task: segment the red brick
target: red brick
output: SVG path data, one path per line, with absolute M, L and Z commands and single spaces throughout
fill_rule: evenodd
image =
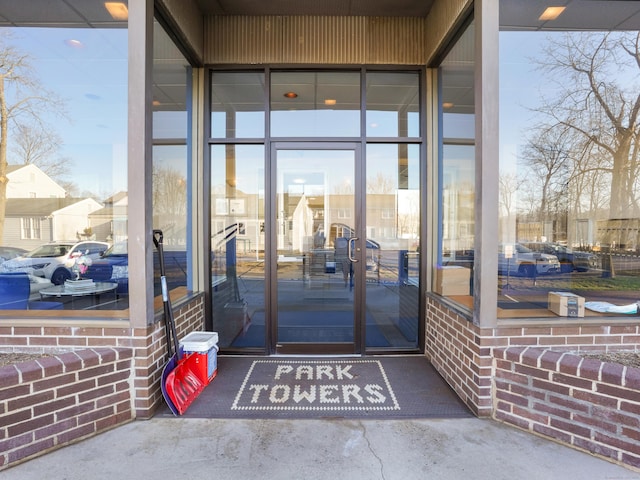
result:
M 54 397 L 53 391 L 46 391 L 41 393 L 28 395 L 23 397 L 8 401 L 8 406 L 9 410 L 15 410 L 27 408 L 36 405 L 51 401 Z
M 82 382 L 80 382 L 59 388 L 57 392 L 57 397 L 64 397 L 64 396 L 77 394 L 95 388 L 96 383 L 95 379 L 89 379 Z
M 38 380 L 43 378 L 43 368 L 35 361 L 28 361 L 26 362 L 18 363 L 13 366 L 20 372 L 21 383 L 27 383 Z
M 629 389 L 615 387 L 607 384 L 597 384 L 596 387 L 597 392 L 614 397 L 615 398 L 628 400 L 633 401 L 638 401 L 638 397 L 639 395 L 637 390 L 627 390 Z
M 534 389 L 522 385 L 512 384 L 509 392 L 525 397 L 533 399 L 544 399 L 546 396 L 546 392 Z
M 79 405 L 74 405 L 69 408 L 57 411 L 55 415 L 56 415 L 56 421 L 59 421 L 74 417 L 87 412 L 94 408 L 93 402 L 89 402 Z
M 540 413 L 534 410 L 526 408 L 521 408 L 515 405 L 513 409 L 513 414 L 536 423 L 547 425 L 549 422 L 549 416 L 544 413 Z
M 536 368 L 519 364 L 515 364 L 515 372 L 521 374 L 530 376 L 534 378 L 538 378 L 548 380 L 549 378 L 549 371 L 543 370 Z
M 601 443 L 598 443 L 588 439 L 577 437 L 573 440 L 573 445 L 577 447 L 585 450 L 597 455 L 615 460 L 617 460 L 617 450 L 611 448 Z
M 43 367 L 45 377 L 62 374 L 64 370 L 64 366 L 62 362 L 56 357 L 44 357 L 37 360 L 37 362 Z
M 114 386 L 110 384 L 105 386 L 87 391 L 78 395 L 80 403 L 92 400 L 114 393 Z
M 540 359 L 540 367 L 549 370 L 556 370 L 560 359 L 562 358 L 563 354 L 558 352 L 550 351 L 545 351 L 542 355 Z
M 88 378 L 92 378 L 114 372 L 114 364 L 104 364 L 106 365 L 101 365 L 94 367 L 85 369 L 79 372 L 78 373 L 78 379 L 83 380 Z
M 569 375 L 578 375 L 578 367 L 582 359 L 582 357 L 565 353 L 560 361 L 560 366 L 558 370 L 561 374 L 562 373 Z
M 502 391 L 496 391 L 495 397 L 499 400 L 503 400 L 507 402 L 522 406 L 528 406 L 529 400 L 526 398 L 519 395 L 510 394 L 510 393 Z
M 8 453 L 8 459 L 9 463 L 16 462 L 27 458 L 50 448 L 54 446 L 54 439 L 46 439 L 39 442 L 34 442 L 22 448 L 12 451 Z
M 10 437 L 32 432 L 37 429 L 47 425 L 51 424 L 53 420 L 53 415 L 47 415 L 41 417 L 30 419 L 24 422 L 19 423 L 8 427 L 7 431 Z
M 607 421 L 600 417 L 588 415 L 579 414 L 575 414 L 573 418 L 574 422 L 576 422 L 586 426 L 590 428 L 594 428 L 600 431 L 608 432 L 614 434 L 617 432 L 617 424 Z
M 589 411 L 590 407 L 589 403 L 577 401 L 570 397 L 566 396 L 558 396 L 549 394 L 548 397 L 548 402 L 565 408 L 574 412 L 578 412 L 585 413 Z
M 618 402 L 617 398 L 606 395 L 603 395 L 595 392 L 582 390 L 573 390 L 573 397 L 578 400 L 586 402 L 593 405 L 599 405 L 604 407 L 613 408 L 617 408 Z
M 523 429 L 529 430 L 530 426 L 530 423 L 524 419 L 521 418 L 504 411 L 497 411 L 495 414 L 495 418 L 500 421 L 516 426 Z
M 47 377 L 39 381 L 33 383 L 33 391 L 36 392 L 51 389 L 62 386 L 72 384 L 76 382 L 76 373 L 68 373 L 62 375 Z
M 548 414 L 548 416 L 552 416 L 567 419 L 571 419 L 572 413 L 570 410 L 560 408 L 551 404 L 542 402 L 534 402 L 533 407 L 536 410 Z
M 81 438 L 96 432 L 93 424 L 86 424 L 78 427 L 72 430 L 67 431 L 61 433 L 58 437 L 58 443 L 62 445 Z
M 24 396 L 24 395 L 28 395 L 31 391 L 31 385 L 27 384 L 21 384 L 23 385 L 11 386 L 7 388 L 0 389 L 0 401 L 11 399 Z
M 532 387 L 549 392 L 553 392 L 562 395 L 568 396 L 570 393 L 570 389 L 568 386 L 550 381 L 538 379 L 532 379 Z
M 122 371 L 103 376 L 97 379 L 98 386 L 100 386 L 111 383 L 117 383 L 124 380 L 128 380 L 130 375 L 128 371 Z
M 560 419 L 554 418 L 550 418 L 550 426 L 571 434 L 578 435 L 586 438 L 590 437 L 591 430 L 589 428 L 583 427 L 572 422 L 568 422 Z
M 636 368 L 628 367 L 624 377 L 624 381 L 623 385 L 628 388 L 640 390 L 640 369 Z
M 627 465 L 640 469 L 640 457 L 623 452 L 622 455 L 622 462 L 626 465 Z
M 563 430 L 559 430 L 551 427 L 539 424 L 533 424 L 533 431 L 542 435 L 552 438 L 556 439 L 565 443 L 570 444 L 571 442 L 571 436 Z
M 622 385 L 623 380 L 622 377 L 624 372 L 624 368 L 621 364 L 609 363 L 603 363 L 601 371 L 601 381 L 609 383 L 616 385 Z
M 607 435 L 604 433 L 596 431 L 593 439 L 600 442 L 636 455 L 640 455 L 640 444 L 638 443 L 621 439 L 620 437 Z
M 640 404 L 638 400 L 637 400 L 633 402 L 623 401 L 620 402 L 620 410 L 626 412 L 636 415 L 640 415 Z
M 600 376 L 600 371 L 602 366 L 602 362 L 598 360 L 589 358 L 584 358 L 580 364 L 579 369 L 579 375 L 580 377 L 592 380 L 599 380 Z
M 560 374 L 555 372 L 552 376 L 552 380 L 553 382 L 573 387 L 576 387 L 588 390 L 591 390 L 593 383 L 592 381 L 576 377 Z
M 34 406 L 33 411 L 34 416 L 38 416 L 43 415 L 49 413 L 54 413 L 60 410 L 68 407 L 74 404 L 75 400 L 73 397 L 65 397 L 67 398 L 57 399 L 53 400 L 40 405 Z

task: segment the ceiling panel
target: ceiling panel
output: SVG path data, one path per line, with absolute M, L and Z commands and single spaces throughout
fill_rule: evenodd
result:
M 195 0 L 205 15 L 275 15 L 279 16 L 296 15 L 351 16 L 395 16 L 426 17 L 435 0 L 321 0 L 317 1 L 291 0 Z

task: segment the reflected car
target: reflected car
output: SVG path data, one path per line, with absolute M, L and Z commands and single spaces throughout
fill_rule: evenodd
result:
M 534 251 L 555 255 L 558 259 L 561 265 L 561 271 L 564 273 L 569 273 L 575 270 L 579 272 L 585 272 L 591 269 L 597 269 L 599 264 L 597 255 L 586 252 L 576 251 L 562 245 L 546 242 L 532 242 L 530 243 L 524 243 L 524 245 Z
M 105 251 L 98 259 L 93 261 L 84 275 L 85 278 L 89 278 L 95 281 L 118 283 L 117 294 L 128 294 L 128 251 L 126 242 L 120 242 L 115 244 Z
M 129 290 L 128 285 L 128 251 L 127 242 L 120 242 L 115 244 L 101 255 L 97 260 L 94 260 L 83 277 L 92 279 L 95 281 L 118 283 L 117 294 L 128 294 Z M 171 288 L 186 284 L 187 273 L 186 256 L 186 251 L 180 250 L 176 251 L 170 250 L 164 250 L 167 285 Z M 159 259 L 157 251 L 154 250 L 153 256 L 154 266 L 154 272 L 159 273 Z
M 73 276 L 72 267 L 74 266 L 76 257 L 83 255 L 89 256 L 92 260 L 98 258 L 109 246 L 107 242 L 89 241 L 81 242 L 55 242 L 46 244 L 24 254 L 6 261 L 0 265 L 0 272 L 22 272 L 49 280 L 55 285 L 60 285 Z
M 28 250 L 16 247 L 0 246 L 0 263 L 17 257 L 28 253 Z
M 558 258 L 554 255 L 544 253 L 536 252 L 520 244 L 513 244 L 510 256 L 506 254 L 507 246 L 505 245 L 500 246 L 498 267 L 501 274 L 510 274 L 531 277 L 535 275 L 559 273 L 561 267 Z

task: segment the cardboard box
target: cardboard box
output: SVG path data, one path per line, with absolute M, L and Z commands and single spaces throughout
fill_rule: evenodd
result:
M 218 332 L 191 332 L 182 339 L 180 345 L 184 355 L 195 355 L 196 373 L 201 381 L 206 385 L 217 375 L 217 370 Z
M 557 315 L 567 317 L 584 317 L 585 313 L 584 298 L 569 292 L 548 292 L 548 308 Z
M 439 266 L 436 270 L 434 287 L 434 291 L 439 294 L 444 296 L 457 295 L 470 295 L 470 269 L 460 266 Z

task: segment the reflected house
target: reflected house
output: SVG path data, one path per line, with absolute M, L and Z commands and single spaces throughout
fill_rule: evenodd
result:
M 90 225 L 88 217 L 91 213 L 102 208 L 102 204 L 91 198 L 76 198 L 66 197 L 66 190 L 35 165 L 8 165 L 7 203 L 5 213 L 5 223 L 2 244 L 15 246 L 30 250 L 50 241 L 71 240 L 79 239 Z
M 100 203 L 90 198 L 23 198 L 19 199 L 8 199 L 6 205 L 3 244 L 17 246 L 30 250 L 48 242 L 63 240 L 76 240 L 84 232 L 88 225 L 88 218 L 91 213 L 103 207 Z
M 56 182 L 38 167 L 32 164 L 26 165 L 8 165 L 7 170 L 8 183 L 6 192 L 7 198 L 62 198 L 66 197 L 66 190 Z
M 89 216 L 89 224 L 96 238 L 105 239 L 112 244 L 122 242 L 127 240 L 127 222 L 128 196 L 126 192 L 120 192 L 104 200 L 103 208 L 92 212 Z
M 309 206 L 309 203 L 305 195 L 302 195 L 293 213 L 292 228 L 292 248 L 294 252 L 299 251 L 306 251 L 310 249 L 312 245 L 312 238 L 314 231 L 314 225 L 313 212 Z

